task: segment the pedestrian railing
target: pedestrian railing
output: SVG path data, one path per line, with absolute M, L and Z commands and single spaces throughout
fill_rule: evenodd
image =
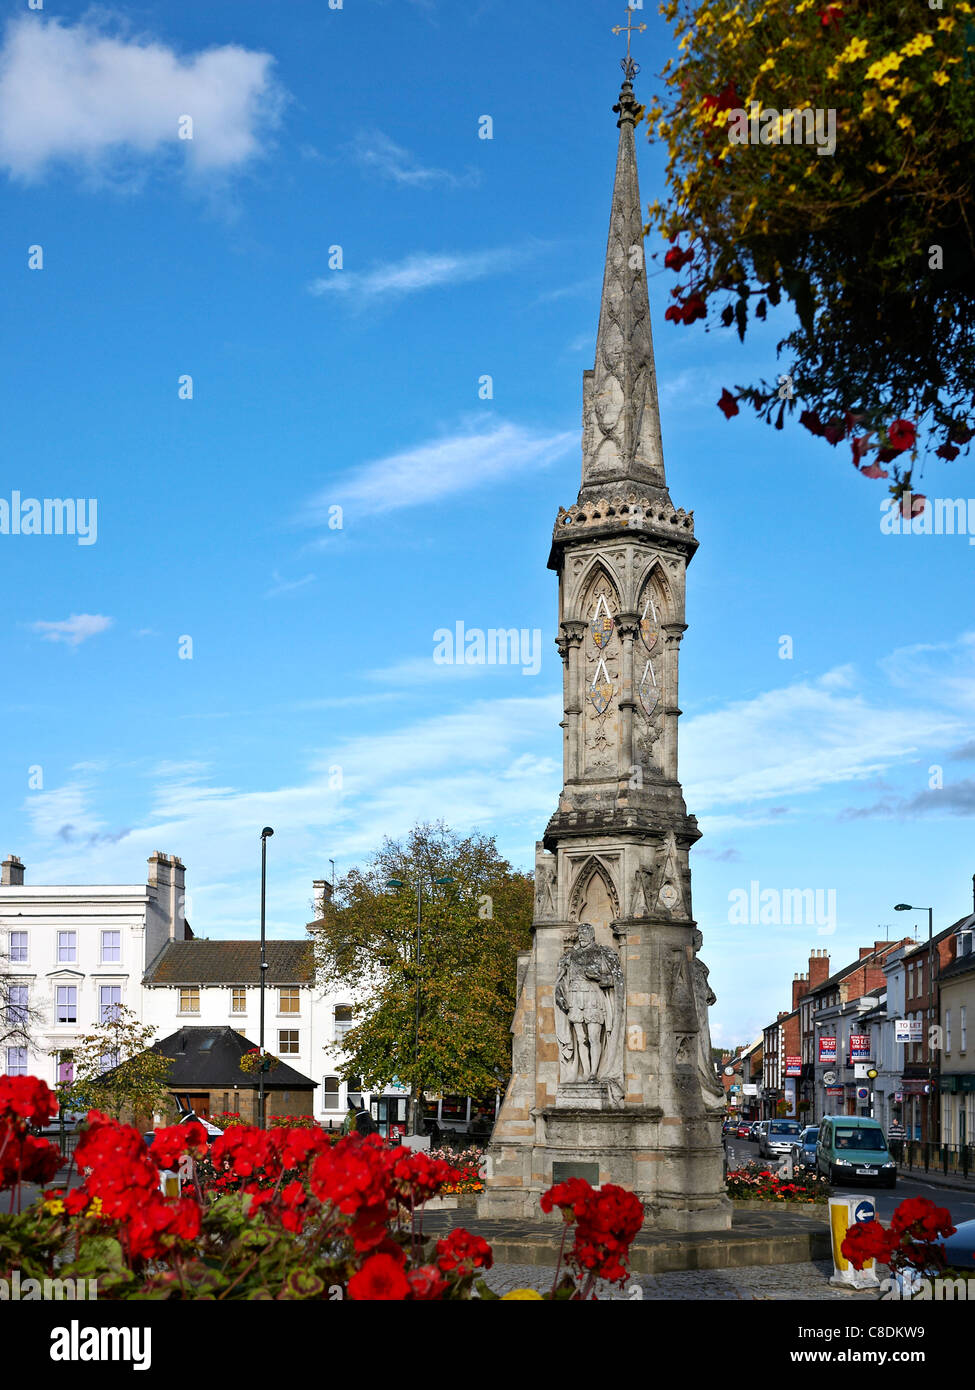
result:
M 975 1172 L 975 1145 L 942 1144 L 930 1141 L 888 1139 L 891 1155 L 898 1164 L 909 1168 L 922 1169 L 926 1172 L 941 1170 L 945 1175 L 955 1174 L 966 1178 Z

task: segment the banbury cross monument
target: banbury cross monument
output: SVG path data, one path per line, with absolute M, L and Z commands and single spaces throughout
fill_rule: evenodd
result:
M 484 1216 L 539 1216 L 539 1193 L 566 1176 L 616 1183 L 640 1195 L 651 1227 L 680 1231 L 727 1228 L 732 1207 L 725 1194 L 720 1133 L 725 1100 L 712 1063 L 707 1008 L 714 1002 L 692 912 L 688 852 L 701 833 L 685 805 L 677 771 L 678 655 L 684 624 L 685 570 L 697 547 L 692 515 L 673 507 L 665 480 L 650 320 L 634 130 L 641 111 L 631 87 L 637 65 L 627 56 L 618 106 L 619 145 L 594 368 L 584 374 L 582 483 L 575 506 L 559 511 L 548 564 L 559 576 L 559 638 L 564 678 L 564 788 L 536 852 L 533 946 L 519 957 L 518 998 L 513 1024 L 513 1073 L 489 1144 L 490 1170 L 478 1212 Z

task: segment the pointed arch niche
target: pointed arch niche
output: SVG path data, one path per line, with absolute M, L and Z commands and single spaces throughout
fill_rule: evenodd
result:
M 659 719 L 663 703 L 664 691 L 669 682 L 664 625 L 672 619 L 673 605 L 671 592 L 660 563 L 655 562 L 641 586 L 636 609 L 639 619 L 639 633 L 634 649 L 634 689 L 644 723 L 653 723 Z
M 591 855 L 582 865 L 576 876 L 570 899 L 570 921 L 591 923 L 595 927 L 608 927 L 610 922 L 619 917 L 619 898 L 612 874 L 601 860 Z

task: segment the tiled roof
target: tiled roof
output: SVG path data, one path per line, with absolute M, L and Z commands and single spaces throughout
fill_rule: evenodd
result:
M 150 965 L 143 982 L 151 986 L 176 985 L 258 985 L 260 981 L 260 942 L 245 940 L 195 940 L 170 942 Z M 270 940 L 266 942 L 267 986 L 312 984 L 314 980 L 314 958 L 312 942 L 304 940 Z
M 186 1026 L 154 1044 L 151 1050 L 173 1059 L 173 1065 L 166 1079 L 165 1085 L 173 1091 L 203 1087 L 218 1087 L 258 1088 L 259 1081 L 256 1072 L 241 1072 L 239 1059 L 256 1045 L 229 1026 L 219 1027 Z M 269 1090 L 311 1090 L 318 1084 L 285 1063 L 281 1062 L 265 1074 L 265 1087 Z

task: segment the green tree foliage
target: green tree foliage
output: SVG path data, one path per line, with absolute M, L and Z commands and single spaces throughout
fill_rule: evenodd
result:
M 58 1087 L 59 1106 L 71 1110 L 97 1109 L 118 1119 L 125 1112 L 134 1119 L 148 1119 L 157 1111 L 169 1112 L 173 1107 L 167 1084 L 172 1061 L 151 1049 L 156 1029 L 140 1023 L 134 1012 L 117 1004 L 111 1009 L 107 1020 L 80 1037 L 71 1050 L 75 1079 Z
M 422 1089 L 479 1096 L 506 1082 L 510 1069 L 510 1026 L 515 1004 L 516 955 L 529 944 L 533 907 L 533 876 L 515 871 L 498 853 L 494 839 L 476 833 L 462 839 L 441 823 L 415 826 L 403 843 L 386 839 L 364 869 L 354 868 L 341 880 L 316 929 L 316 961 L 322 986 L 346 993 L 354 1008 L 354 1024 L 345 1038 L 345 1076 L 360 1076 L 365 1088 L 380 1088 L 396 1079 L 410 1088 L 412 1105 Z M 416 954 L 418 881 L 423 909 L 419 965 Z M 415 1044 L 417 985 L 420 999 L 419 1051 Z M 390 879 L 400 880 L 402 887 L 387 887 Z

